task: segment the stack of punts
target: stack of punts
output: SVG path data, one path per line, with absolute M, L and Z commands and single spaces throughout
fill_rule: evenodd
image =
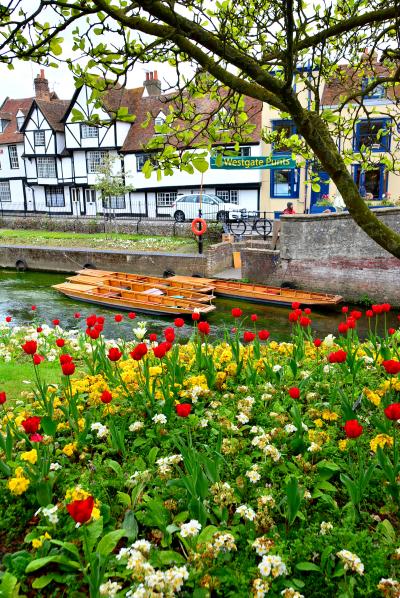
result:
M 201 314 L 207 314 L 214 310 L 215 306 L 211 304 L 214 295 L 253 302 L 289 306 L 296 301 L 302 306 L 334 307 L 342 301 L 342 297 L 337 295 L 253 284 L 217 279 L 177 276 L 165 278 L 135 274 L 89 269 L 77 271 L 77 276 L 69 277 L 65 283 L 56 285 L 53 288 L 71 298 L 100 305 L 158 315 L 189 315 L 196 311 Z

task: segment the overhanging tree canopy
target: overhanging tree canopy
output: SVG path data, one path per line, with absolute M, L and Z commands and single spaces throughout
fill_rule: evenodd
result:
M 214 142 L 241 141 L 249 131 L 242 96 L 249 96 L 271 105 L 294 122 L 300 137 L 291 138 L 290 143 L 298 155 L 306 158 L 315 157 L 334 182 L 356 223 L 380 245 L 394 255 L 400 258 L 400 236 L 375 217 L 363 200 L 347 166 L 355 159 L 368 168 L 373 158 L 369 147 L 357 148 L 358 153 L 338 149 L 337 136 L 350 136 L 356 119 L 374 116 L 365 99 L 382 87 L 390 101 L 381 105 L 379 115 L 386 113 L 392 118 L 387 134 L 392 135 L 392 148 L 397 149 L 398 139 L 396 110 L 400 93 L 397 86 L 400 81 L 399 22 L 400 8 L 394 0 L 343 0 L 307 4 L 293 0 L 136 0 L 0 0 L 0 60 L 12 66 L 12 58 L 31 59 L 44 64 L 55 64 L 62 59 L 67 61 L 76 78 L 77 86 L 87 82 L 99 89 L 98 78 L 87 74 L 94 69 L 101 70 L 106 78 L 122 79 L 135 64 L 153 61 L 167 62 L 176 68 L 179 92 L 174 94 L 173 105 L 151 146 L 161 151 L 160 161 L 167 170 L 179 164 L 190 170 L 190 155 L 181 151 L 183 146 L 209 149 Z M 206 93 L 226 111 L 216 110 L 206 118 L 196 115 L 191 99 Z M 333 107 L 324 111 L 320 100 L 323 82 L 337 80 L 340 91 Z M 64 58 L 62 44 L 66 30 L 73 39 L 73 57 Z M 398 170 L 399 164 L 394 151 L 380 158 L 389 170 Z M 197 73 L 191 78 L 181 75 L 182 63 L 191 63 Z M 302 101 L 300 90 L 307 89 L 307 102 Z M 339 67 L 342 62 L 350 63 L 351 69 Z M 271 132 L 264 131 L 265 140 L 271 140 Z M 229 128 L 220 125 L 229 118 Z M 80 57 L 88 58 L 84 68 Z M 376 58 L 382 59 L 378 69 Z

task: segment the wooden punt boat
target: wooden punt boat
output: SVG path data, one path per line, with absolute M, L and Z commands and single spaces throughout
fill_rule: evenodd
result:
M 214 295 L 258 303 L 273 304 L 286 306 L 290 306 L 294 302 L 298 302 L 303 306 L 308 306 L 333 307 L 342 301 L 342 297 L 337 295 L 284 288 L 244 283 L 233 281 L 213 279 L 201 279 L 206 284 L 212 284 L 214 287 Z M 179 283 L 190 282 L 192 278 L 183 276 L 174 276 L 172 279 Z
M 99 286 L 92 286 L 68 282 L 52 286 L 53 288 L 67 296 L 74 299 L 121 310 L 136 311 L 153 315 L 191 315 L 195 310 L 201 314 L 207 314 L 215 309 L 215 305 L 208 305 L 190 300 L 166 296 L 150 295 L 138 292 Z
M 180 289 L 186 289 L 195 291 L 199 293 L 209 293 L 213 291 L 214 286 L 207 282 L 209 279 L 190 277 L 188 282 L 183 281 L 179 282 L 175 281 L 174 278 L 166 278 L 136 274 L 89 269 L 85 269 L 77 271 L 78 276 L 83 276 L 88 279 L 96 279 L 100 281 L 105 278 L 111 278 L 125 281 L 149 283 L 155 286 L 161 285 L 164 287 L 177 287 Z
M 168 296 L 177 299 L 185 299 L 203 303 L 209 303 L 214 299 L 214 295 L 199 292 L 189 289 L 183 288 L 177 284 L 170 286 L 159 283 L 151 283 L 140 281 L 136 281 L 124 280 L 116 278 L 97 278 L 90 276 L 77 275 L 66 279 L 71 283 L 76 284 L 82 284 L 90 286 L 99 286 L 114 289 L 118 289 L 138 292 L 149 295 Z

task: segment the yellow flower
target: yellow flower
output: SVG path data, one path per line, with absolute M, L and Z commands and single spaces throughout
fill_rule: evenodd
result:
M 39 538 L 36 538 L 31 541 L 32 543 L 33 548 L 37 549 L 40 548 L 45 540 L 50 540 L 51 538 L 50 534 L 47 533 L 49 532 L 45 532 L 45 534 L 40 536 Z
M 336 421 L 339 417 L 339 415 L 335 412 L 333 412 L 327 409 L 326 409 L 322 411 L 322 418 L 328 421 Z
M 21 475 L 16 475 L 18 476 L 14 478 L 10 478 L 7 483 L 8 488 L 13 494 L 17 495 L 21 495 L 26 491 L 30 484 L 30 480 L 26 478 Z M 22 469 L 21 467 L 16 469 Z M 16 473 L 17 474 L 17 470 Z
M 348 440 L 346 439 L 341 439 L 343 440 L 339 440 L 338 444 L 340 452 L 346 450 L 348 442 Z
M 376 453 L 377 451 L 378 446 L 382 448 L 383 448 L 387 445 L 390 447 L 394 446 L 393 445 L 393 437 L 389 436 L 385 434 L 378 434 L 377 436 L 370 441 L 370 447 L 372 451 Z
M 324 424 L 323 420 L 321 419 L 318 419 L 314 420 L 314 422 L 315 426 L 321 428 Z
M 149 375 L 153 377 L 158 376 L 162 374 L 162 367 L 160 366 L 153 366 L 149 368 Z
M 57 424 L 57 431 L 61 431 L 69 429 L 69 423 L 67 422 L 59 422 L 61 423 Z
M 78 421 L 78 425 L 79 431 L 83 431 L 83 430 L 85 426 L 85 419 L 83 418 L 79 418 Z
M 35 449 L 30 450 L 32 451 L 28 451 L 21 454 L 21 459 L 32 464 L 36 464 L 38 456 L 37 455 L 37 450 Z
M 378 393 L 371 390 L 367 388 L 364 388 L 363 391 L 366 398 L 376 406 L 379 406 L 381 402 L 381 397 Z
M 64 446 L 63 451 L 63 453 L 69 457 L 71 457 L 77 449 L 77 444 L 75 441 Z

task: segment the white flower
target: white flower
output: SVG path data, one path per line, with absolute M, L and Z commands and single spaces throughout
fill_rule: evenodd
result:
M 105 583 L 101 584 L 99 589 L 100 591 L 100 595 L 105 597 L 114 598 L 118 592 L 122 587 L 122 585 L 116 582 L 111 582 L 113 581 L 109 580 Z
M 142 340 L 146 334 L 147 331 L 145 327 L 137 327 L 132 330 L 134 334 L 138 340 Z M 139 324 L 140 326 L 140 323 Z
M 239 413 L 236 417 L 238 421 L 242 424 L 244 424 L 248 423 L 249 419 L 244 413 Z
M 131 432 L 135 432 L 139 431 L 144 428 L 144 423 L 140 421 L 134 421 L 129 427 L 129 431 Z
M 283 598 L 304 598 L 304 595 L 299 593 L 299 592 L 294 589 L 290 587 L 291 588 L 287 588 L 281 591 L 281 596 L 283 596 Z
M 197 535 L 200 531 L 202 526 L 201 525 L 197 520 L 193 519 L 188 522 L 189 523 L 183 524 L 182 525 L 180 531 L 181 536 L 185 538 Z
M 248 470 L 245 474 L 253 484 L 257 482 L 261 479 L 261 475 L 254 469 Z
M 40 513 L 41 513 L 48 519 L 51 524 L 57 524 L 59 520 L 57 513 L 58 509 L 58 505 L 51 505 L 49 506 L 40 508 L 36 511 L 35 516 Z
M 329 348 L 333 347 L 334 343 L 334 341 L 336 337 L 331 334 L 329 334 L 324 338 L 323 343 L 325 346 L 325 347 Z
M 235 542 L 235 539 L 233 535 L 229 533 L 216 532 L 213 536 L 212 541 L 210 545 L 213 550 L 217 552 L 221 552 L 225 553 L 227 552 L 236 551 L 237 549 Z
M 289 434 L 297 431 L 297 427 L 292 424 L 288 424 L 284 427 L 284 431 Z
M 281 453 L 279 451 L 275 446 L 268 444 L 263 448 L 263 452 L 267 455 L 271 457 L 274 462 L 275 462 L 279 461 L 281 457 Z
M 320 451 L 321 450 L 321 446 L 318 444 L 314 442 L 311 442 L 311 443 L 307 450 L 309 451 L 307 452 L 315 453 Z
M 285 564 L 279 555 L 264 555 L 262 561 L 258 566 L 258 567 L 262 576 L 267 577 L 271 575 L 275 578 L 279 576 L 284 576 L 288 574 L 287 569 Z
M 204 428 L 208 427 L 209 421 L 207 418 L 202 418 L 199 422 L 199 427 Z
M 51 472 L 52 471 L 56 471 L 61 469 L 62 467 L 58 462 L 54 462 L 52 463 L 51 463 L 49 468 Z
M 254 521 L 256 515 L 253 509 L 249 507 L 246 505 L 241 505 L 236 509 L 236 513 L 242 516 L 246 519 L 250 521 Z
M 326 535 L 333 529 L 333 525 L 331 522 L 327 522 L 323 521 L 320 525 L 320 535 Z
M 167 423 L 167 417 L 163 414 L 156 414 L 152 419 L 153 422 L 157 424 L 163 424 Z
M 328 372 L 332 369 L 330 365 L 329 364 L 325 364 L 327 365 L 324 365 L 323 370 L 324 373 L 330 373 Z
M 274 365 L 272 369 L 274 371 L 272 372 L 277 372 L 281 370 L 282 368 L 282 366 L 278 364 Z
M 94 422 L 96 423 L 91 424 L 91 430 L 97 432 L 97 437 L 101 439 L 102 438 L 106 438 L 109 433 L 108 427 L 104 425 L 99 422 Z
M 144 556 L 148 556 L 150 552 L 152 546 L 150 542 L 146 540 L 143 539 L 135 541 L 132 545 L 131 548 L 135 550 L 139 550 Z
M 364 566 L 359 557 L 355 554 L 347 550 L 342 550 L 336 553 L 336 554 L 340 559 L 343 562 L 345 571 L 350 570 L 362 575 L 364 574 Z

